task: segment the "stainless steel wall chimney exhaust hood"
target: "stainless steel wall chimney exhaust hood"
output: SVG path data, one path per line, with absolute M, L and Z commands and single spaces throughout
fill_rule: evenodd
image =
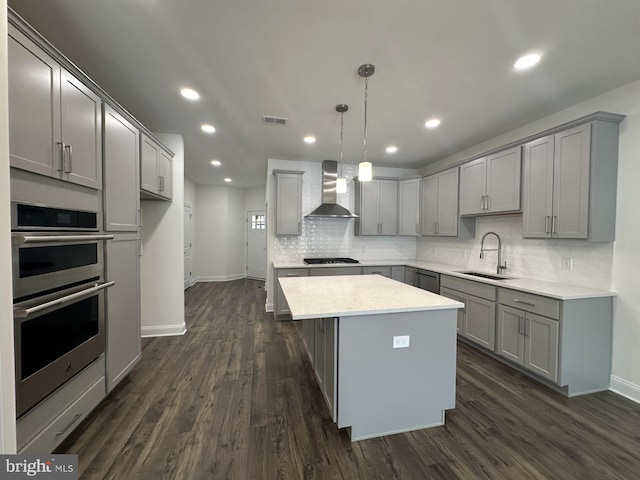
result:
M 318 217 L 341 218 L 358 218 L 358 216 L 337 203 L 336 183 L 337 177 L 337 161 L 329 160 L 324 160 L 322 163 L 323 182 L 322 187 L 322 204 L 313 211 L 304 217 Z

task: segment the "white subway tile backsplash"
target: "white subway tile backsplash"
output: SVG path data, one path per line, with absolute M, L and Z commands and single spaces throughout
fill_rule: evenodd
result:
M 483 260 L 479 259 L 480 241 L 485 232 L 494 231 L 501 236 L 503 243 L 503 255 L 508 267 L 506 274 L 607 290 L 611 289 L 612 281 L 613 243 L 598 243 L 576 240 L 564 240 L 526 239 L 522 238 L 522 215 L 506 215 L 494 217 L 481 217 L 477 219 L 475 239 L 465 240 L 454 238 L 423 237 L 417 240 L 416 255 L 418 259 L 452 264 L 463 268 L 490 271 L 497 266 L 497 252 L 487 252 Z M 573 262 L 573 270 L 562 270 L 562 258 L 571 258 Z M 492 248 L 495 244 L 495 238 L 491 236 L 486 241 Z

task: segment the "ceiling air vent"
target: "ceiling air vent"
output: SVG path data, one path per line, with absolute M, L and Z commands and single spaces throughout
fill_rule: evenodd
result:
M 276 125 L 285 126 L 287 123 L 288 119 L 283 117 L 279 117 L 263 115 L 261 118 L 262 118 L 262 123 L 272 125 Z

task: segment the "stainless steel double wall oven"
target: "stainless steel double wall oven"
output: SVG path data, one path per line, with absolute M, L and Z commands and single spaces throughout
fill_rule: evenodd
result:
M 105 309 L 104 290 L 115 283 L 105 282 L 104 261 L 104 242 L 114 237 L 100 233 L 101 220 L 99 212 L 73 210 L 51 206 L 12 202 L 12 255 L 17 415 L 22 415 L 105 352 Z

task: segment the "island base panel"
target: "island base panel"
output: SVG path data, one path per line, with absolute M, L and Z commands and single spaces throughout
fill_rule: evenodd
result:
M 351 427 L 351 437 L 352 441 L 436 426 L 444 424 L 444 411 L 455 407 L 456 341 L 456 309 L 339 317 L 338 350 L 338 428 Z M 393 349 L 393 337 L 410 335 L 410 347 Z

